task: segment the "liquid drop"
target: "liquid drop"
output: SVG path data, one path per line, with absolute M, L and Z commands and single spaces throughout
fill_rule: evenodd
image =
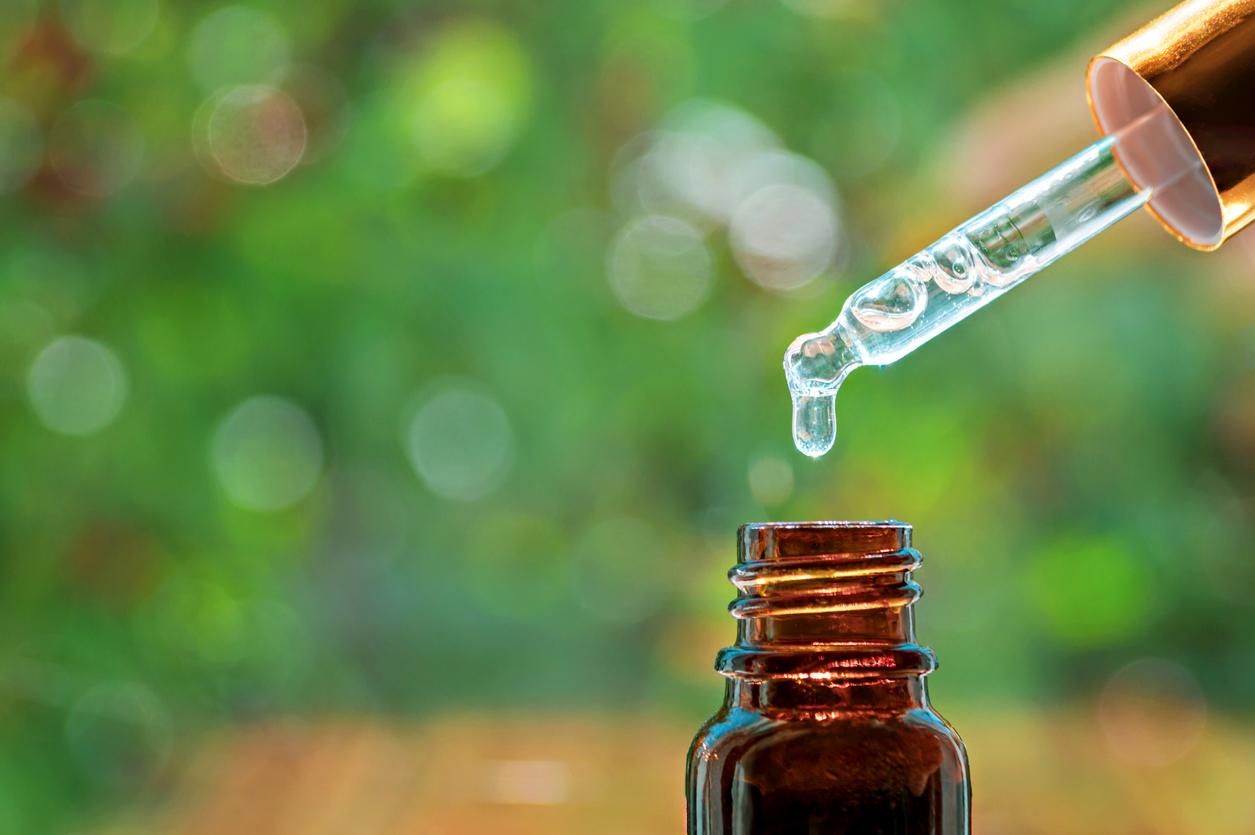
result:
M 793 434 L 795 444 L 800 451 L 813 458 L 821 457 L 831 449 L 835 441 L 836 432 L 835 395 L 808 396 L 795 393 L 793 397 Z

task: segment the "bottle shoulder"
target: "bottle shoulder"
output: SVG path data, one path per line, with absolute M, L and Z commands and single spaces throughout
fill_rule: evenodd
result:
M 956 731 L 935 711 L 927 707 L 901 712 L 849 711 L 829 713 L 815 712 L 782 717 L 736 707 L 721 709 L 695 736 L 689 759 L 743 769 L 790 769 L 790 762 L 850 762 L 888 758 L 896 759 L 902 766 L 928 773 L 941 769 L 956 776 L 967 774 L 966 750 Z
M 691 746 L 690 759 L 694 761 L 725 759 L 729 752 L 777 731 L 786 723 L 767 717 L 763 713 L 734 706 L 730 707 L 725 705 L 700 728 Z
M 956 733 L 934 712 L 925 708 L 896 713 L 857 712 L 783 720 L 744 709 L 717 713 L 695 740 L 688 776 L 690 835 L 761 831 L 753 827 L 771 821 L 771 832 L 834 832 L 966 833 L 970 795 L 966 755 Z
M 950 723 L 929 706 L 924 708 L 910 711 L 903 715 L 902 720 L 904 724 L 923 733 L 931 735 L 940 742 L 944 742 L 956 748 L 966 759 L 966 749 L 959 735 Z

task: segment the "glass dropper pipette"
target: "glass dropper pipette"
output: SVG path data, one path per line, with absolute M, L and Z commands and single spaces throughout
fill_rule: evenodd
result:
M 838 318 L 825 331 L 801 335 L 789 347 L 783 360 L 793 402 L 793 437 L 799 451 L 817 458 L 832 448 L 836 435 L 835 396 L 846 375 L 861 365 L 885 365 L 899 359 L 1147 203 L 1156 191 L 1166 189 L 1203 163 L 1196 153 L 1183 145 L 1170 108 L 1161 104 L 1005 198 L 851 295 Z M 1121 156 L 1135 154 L 1150 144 L 1158 148 L 1155 165 L 1138 167 L 1142 182 L 1134 182 L 1121 164 Z

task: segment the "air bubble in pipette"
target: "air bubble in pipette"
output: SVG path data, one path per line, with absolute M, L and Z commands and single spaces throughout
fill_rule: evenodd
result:
M 861 289 L 850 299 L 849 310 L 865 326 L 874 331 L 890 331 L 899 330 L 912 324 L 923 312 L 927 305 L 927 291 L 918 278 L 895 271 Z

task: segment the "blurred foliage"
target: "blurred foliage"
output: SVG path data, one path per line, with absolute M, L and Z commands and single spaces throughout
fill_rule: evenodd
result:
M 926 349 L 890 368 L 855 372 L 839 399 L 838 449 L 817 463 L 792 451 L 780 354 L 794 335 L 827 324 L 849 291 L 903 255 L 895 211 L 936 162 L 941 140 L 988 89 L 1029 72 L 1132 8 L 1123 0 L 794 2 L 670 0 L 435 3 L 262 0 L 224 19 L 215 3 L 165 0 L 148 26 L 145 5 L 9 0 L 0 5 L 0 95 L 31 113 L 44 150 L 23 180 L 17 141 L 2 142 L 0 228 L 0 830 L 63 831 L 94 809 L 151 791 L 172 751 L 203 729 L 260 715 L 357 711 L 411 716 L 449 708 L 663 711 L 695 726 L 720 698 L 712 651 L 733 637 L 724 609 L 735 525 L 763 519 L 900 518 L 915 524 L 924 556 L 921 636 L 943 659 L 933 684 L 940 705 L 1089 698 L 1129 659 L 1155 654 L 1188 666 L 1214 708 L 1241 711 L 1254 694 L 1255 349 L 1248 258 L 1194 255 L 1165 237 L 1100 240 Z M 711 232 L 714 290 L 697 311 L 675 321 L 642 320 L 619 307 L 606 281 L 606 248 L 619 226 L 608 173 L 619 149 L 690 97 L 724 100 L 752 114 L 833 176 L 845 225 L 844 273 L 814 298 L 772 294 L 742 277 L 721 233 Z M 251 83 L 287 61 L 315 69 L 313 91 L 283 87 L 305 113 L 305 160 L 268 186 L 243 185 L 222 151 L 207 163 L 195 137 L 220 84 Z M 35 393 L 36 357 L 63 334 L 88 337 L 112 370 L 74 432 L 58 431 Z M 421 476 L 441 459 L 409 435 L 433 388 L 469 385 L 449 431 L 492 441 L 473 480 Z M 123 109 L 110 145 L 83 147 L 74 104 L 99 99 Z M 106 38 L 82 37 L 89 14 L 121 15 Z M 135 148 L 127 117 L 142 136 L 143 166 L 117 188 Z M 955 220 L 940 197 L 913 215 Z M 1 110 L 0 136 L 30 136 Z

